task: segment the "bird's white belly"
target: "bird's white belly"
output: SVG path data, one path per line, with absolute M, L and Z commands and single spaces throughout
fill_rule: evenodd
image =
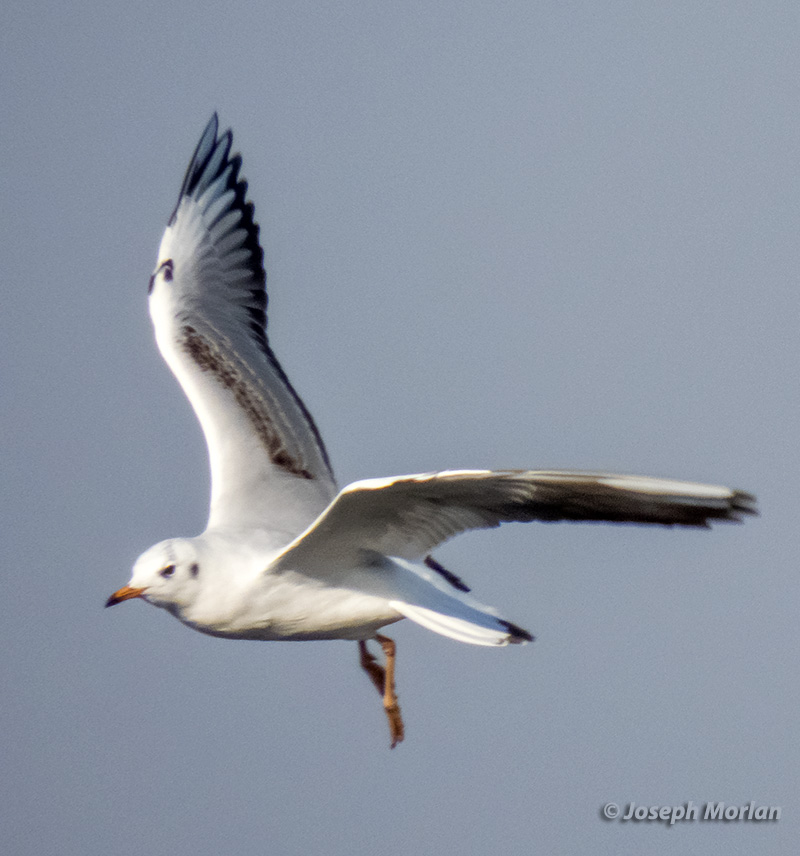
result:
M 348 588 L 329 586 L 299 574 L 290 572 L 259 578 L 258 584 L 231 597 L 220 592 L 220 598 L 215 600 L 213 592 L 192 608 L 177 613 L 177 617 L 187 625 L 201 632 L 221 637 L 273 641 L 292 641 L 334 639 L 363 639 L 371 637 L 382 626 L 400 620 L 403 616 L 390 606 L 387 599 Z

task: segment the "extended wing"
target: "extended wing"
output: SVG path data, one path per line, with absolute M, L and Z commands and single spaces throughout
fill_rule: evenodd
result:
M 414 561 L 425 558 L 437 545 L 464 530 L 494 527 L 510 521 L 597 521 L 706 527 L 713 520 L 740 520 L 743 515 L 755 513 L 755 501 L 751 495 L 724 487 L 655 478 L 614 474 L 548 471 L 449 471 L 360 481 L 345 487 L 325 512 L 278 557 L 273 567 L 318 570 L 345 565 L 367 551 Z
M 216 113 L 207 125 L 186 172 L 179 198 L 162 240 L 156 270 L 151 279 L 149 305 L 159 349 L 187 395 L 202 426 L 208 447 L 212 477 L 209 528 L 259 525 L 285 531 L 290 538 L 305 528 L 326 506 L 337 490 L 325 449 L 311 416 L 296 394 L 268 345 L 266 334 L 266 279 L 252 204 L 246 200 L 247 183 L 239 177 L 241 157 L 230 153 L 232 138 L 230 130 L 219 136 Z

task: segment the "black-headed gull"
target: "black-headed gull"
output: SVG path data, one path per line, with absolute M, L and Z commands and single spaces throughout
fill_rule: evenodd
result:
M 210 513 L 206 530 L 197 537 L 168 539 L 149 549 L 136 560 L 130 582 L 107 599 L 107 606 L 138 597 L 165 609 L 193 629 L 216 636 L 265 640 L 347 639 L 359 642 L 360 663 L 382 695 L 394 747 L 405 734 L 394 687 L 395 644 L 379 628 L 405 618 L 464 643 L 500 646 L 531 641 L 532 635 L 471 598 L 466 585 L 429 555 L 438 544 L 463 531 L 513 521 L 606 521 L 703 527 L 713 520 L 737 520 L 756 511 L 753 496 L 729 488 L 664 479 L 604 473 L 541 471 L 449 471 L 357 481 L 338 492 L 325 447 L 312 418 L 270 350 L 266 333 L 266 293 L 262 251 L 239 155 L 231 155 L 232 131 L 219 135 L 216 113 L 207 125 L 189 165 L 176 206 L 163 237 L 149 288 L 149 306 L 159 349 L 185 391 L 201 423 L 207 443 L 211 469 Z M 385 669 L 366 648 L 368 639 L 378 640 L 385 654 Z

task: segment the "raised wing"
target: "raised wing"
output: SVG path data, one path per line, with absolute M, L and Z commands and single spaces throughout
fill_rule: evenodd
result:
M 313 419 L 292 387 L 268 345 L 266 334 L 266 279 L 252 203 L 246 200 L 247 183 L 239 177 L 242 157 L 230 154 L 232 135 L 230 129 L 218 137 L 218 121 L 215 113 L 204 131 L 187 170 L 177 203 L 161 242 L 156 270 L 150 282 L 149 305 L 159 349 L 186 393 L 202 425 L 208 447 L 212 478 L 209 527 L 269 526 L 292 537 L 307 527 L 337 492 L 327 454 Z
M 707 527 L 712 520 L 739 521 L 743 515 L 756 513 L 754 498 L 746 493 L 717 486 L 646 477 L 613 474 L 549 471 L 447 471 L 443 472 L 360 481 L 345 487 L 326 511 L 280 555 L 272 567 L 319 570 L 342 565 L 365 551 L 412 560 L 422 560 L 437 545 L 464 530 L 495 527 L 507 521 L 591 521 Z

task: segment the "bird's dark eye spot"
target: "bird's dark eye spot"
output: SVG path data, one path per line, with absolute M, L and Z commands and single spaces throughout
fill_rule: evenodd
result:
M 160 575 L 165 578 L 170 578 L 174 574 L 175 570 L 175 564 L 169 564 L 159 571 Z
M 197 563 L 193 563 L 190 567 L 190 572 L 191 576 L 195 578 L 198 577 L 199 573 L 199 566 Z
M 148 295 L 152 293 L 158 273 L 163 273 L 164 279 L 165 281 L 170 282 L 173 280 L 174 264 L 172 259 L 168 259 L 161 263 L 156 271 L 150 278 L 148 289 Z

